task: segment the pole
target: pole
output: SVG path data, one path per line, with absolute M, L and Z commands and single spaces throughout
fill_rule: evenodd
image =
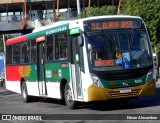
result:
M 54 0 L 52 6 L 53 4 L 53 21 L 55 18 L 55 2 Z
M 97 7 L 99 7 L 99 0 L 97 0 Z
M 26 15 L 27 11 L 26 4 L 26 0 L 25 0 L 24 5 L 24 20 L 27 20 L 27 13 Z
M 57 14 L 56 15 L 58 19 L 59 17 L 59 0 L 57 0 Z
M 68 18 L 70 18 L 70 0 L 68 0 Z
M 88 10 L 90 8 L 91 0 L 89 0 L 88 3 Z
M 120 10 L 121 0 L 119 0 L 119 2 L 117 14 L 120 14 Z
M 80 10 L 80 2 L 81 1 L 77 0 L 77 11 L 78 15 L 79 15 L 81 11 Z
M 6 47 L 5 43 L 6 45 L 5 39 L 5 35 L 3 33 L 3 39 L 4 51 L 4 65 L 5 69 L 4 70 L 5 74 L 5 78 L 4 83 L 3 83 L 6 88 L 6 82 L 5 84 L 6 78 Z

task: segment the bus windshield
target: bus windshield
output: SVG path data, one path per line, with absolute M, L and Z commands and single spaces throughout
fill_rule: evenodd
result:
M 118 70 L 129 69 L 142 68 L 150 66 L 152 63 L 152 58 L 151 51 L 149 47 L 149 42 L 147 34 L 145 30 L 131 29 L 127 29 L 129 30 L 105 30 L 91 31 L 86 33 L 87 43 L 88 57 L 90 68 L 91 70 L 100 71 Z

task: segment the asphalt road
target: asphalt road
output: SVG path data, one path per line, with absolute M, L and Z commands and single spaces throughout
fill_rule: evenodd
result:
M 47 119 L 49 123 L 52 122 L 60 122 L 67 123 L 71 122 L 82 123 L 89 122 L 93 123 L 100 122 L 115 122 L 119 123 L 119 120 L 125 122 L 130 122 L 134 121 L 128 118 L 133 118 L 141 116 L 148 117 L 148 116 L 157 117 L 160 121 L 160 82 L 159 80 L 156 84 L 156 95 L 152 96 L 144 97 L 140 97 L 136 99 L 131 100 L 128 104 L 122 104 L 107 102 L 100 103 L 100 105 L 91 103 L 84 103 L 78 108 L 80 109 L 72 110 L 68 109 L 61 101 L 52 99 L 38 99 L 37 101 L 29 103 L 24 103 L 21 97 L 21 95 L 7 90 L 4 87 L 0 87 L 0 114 L 2 115 L 6 114 L 7 115 L 15 115 L 20 116 L 24 115 L 23 118 L 28 118 L 28 114 L 29 115 L 37 116 L 37 118 L 41 118 L 42 120 Z M 6 121 L 9 122 L 15 123 L 20 122 L 28 122 L 28 121 L 14 120 L 12 121 Z M 146 120 L 149 122 L 160 122 L 157 120 Z M 141 120 L 136 120 L 136 122 L 141 122 L 145 120 L 139 119 Z M 40 121 L 29 121 L 31 122 L 37 123 Z M 2 116 L 0 116 L 0 119 L 2 119 Z M 5 121 L 0 121 L 0 123 L 3 122 Z

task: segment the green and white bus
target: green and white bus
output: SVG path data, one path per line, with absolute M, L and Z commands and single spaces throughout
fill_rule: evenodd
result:
M 140 17 L 120 15 L 114 15 L 110 16 L 100 16 L 74 20 L 70 21 L 60 21 L 48 26 L 42 27 L 34 30 L 32 33 L 18 37 L 10 39 L 6 41 L 6 88 L 17 93 L 21 93 L 24 101 L 29 102 L 34 96 L 47 98 L 64 99 L 67 106 L 71 109 L 76 108 L 79 103 L 77 102 L 85 102 L 109 100 L 122 99 L 130 99 L 136 97 L 154 95 L 155 93 L 155 78 L 150 40 L 149 34 L 144 22 Z

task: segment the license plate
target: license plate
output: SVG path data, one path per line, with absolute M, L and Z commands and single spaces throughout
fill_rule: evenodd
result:
M 124 89 L 120 89 L 120 93 L 130 93 L 131 92 L 131 88 L 122 88 Z

